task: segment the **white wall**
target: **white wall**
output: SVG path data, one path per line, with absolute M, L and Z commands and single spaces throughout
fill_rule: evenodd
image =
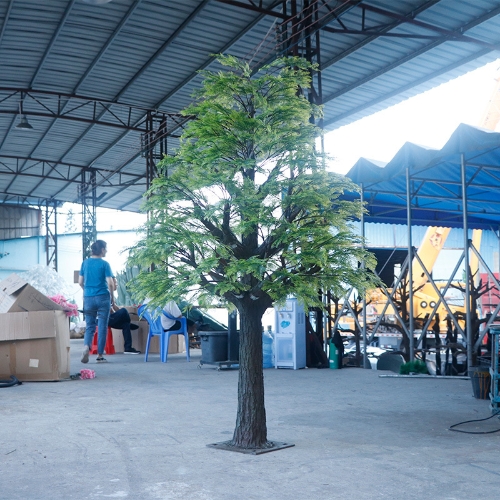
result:
M 40 237 L 35 236 L 31 237 L 0 241 L 0 280 L 13 273 L 23 272 L 38 264 L 46 262 L 45 251 L 45 239 Z
M 30 237 L 10 240 L 0 241 L 0 255 L 4 255 L 0 259 L 0 281 L 13 273 L 20 273 L 28 271 L 37 264 L 46 265 L 45 237 Z M 79 306 L 83 306 L 83 298 L 81 289 L 74 281 L 74 271 L 79 271 L 82 261 L 82 241 L 80 233 L 59 235 L 57 240 L 58 250 L 57 254 L 58 264 L 58 273 L 64 281 L 69 291 L 68 299 L 73 299 Z M 98 238 L 107 242 L 108 253 L 106 259 L 110 264 L 114 273 L 124 270 L 128 252 L 123 250 L 137 242 L 138 236 L 135 231 L 111 231 L 98 233 Z

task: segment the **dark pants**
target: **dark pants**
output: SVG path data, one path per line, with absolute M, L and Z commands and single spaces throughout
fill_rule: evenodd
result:
M 127 351 L 132 348 L 132 339 L 130 325 L 131 321 L 129 313 L 125 308 L 121 308 L 115 312 L 110 314 L 108 322 L 108 326 L 115 329 L 121 329 L 123 333 L 124 341 L 124 350 Z
M 100 295 L 84 297 L 84 305 L 86 328 L 84 339 L 84 345 L 89 347 L 91 347 L 97 324 L 98 328 L 98 354 L 102 355 L 104 352 L 107 333 L 107 326 L 110 309 L 110 298 L 109 293 Z

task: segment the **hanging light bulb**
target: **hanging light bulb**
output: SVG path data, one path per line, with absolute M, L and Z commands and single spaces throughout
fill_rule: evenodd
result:
M 21 115 L 21 117 L 19 123 L 17 124 L 15 128 L 18 129 L 27 130 L 31 130 L 33 129 L 32 125 L 28 122 L 26 115 Z
M 20 101 L 19 106 L 19 111 L 20 119 L 19 123 L 15 126 L 16 129 L 21 130 L 33 130 L 33 129 L 32 125 L 28 122 L 26 115 L 23 113 L 22 108 L 22 104 Z

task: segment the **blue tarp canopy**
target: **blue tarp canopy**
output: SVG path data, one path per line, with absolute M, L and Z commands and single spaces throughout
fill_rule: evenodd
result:
M 461 123 L 441 150 L 425 148 L 411 143 L 405 143 L 389 163 L 382 167 L 375 162 L 361 158 L 346 175 L 362 188 L 368 212 L 365 218 L 365 222 L 407 224 L 407 200 L 409 195 L 411 202 L 411 225 L 436 225 L 448 227 L 463 227 L 463 187 L 465 183 L 468 227 L 482 229 L 497 229 L 500 224 L 500 133 L 493 132 Z M 360 196 L 349 192 L 345 198 L 353 199 Z M 410 178 L 407 182 L 407 170 Z M 462 170 L 462 161 L 465 166 Z

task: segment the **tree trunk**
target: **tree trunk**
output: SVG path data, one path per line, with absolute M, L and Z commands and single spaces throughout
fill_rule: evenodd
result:
M 236 425 L 231 445 L 237 447 L 246 449 L 253 448 L 265 448 L 270 446 L 267 439 L 266 417 L 264 399 L 263 357 L 262 342 L 262 315 L 266 310 L 252 300 L 241 304 L 238 308 L 240 315 L 240 337 L 238 395 L 238 405 Z

